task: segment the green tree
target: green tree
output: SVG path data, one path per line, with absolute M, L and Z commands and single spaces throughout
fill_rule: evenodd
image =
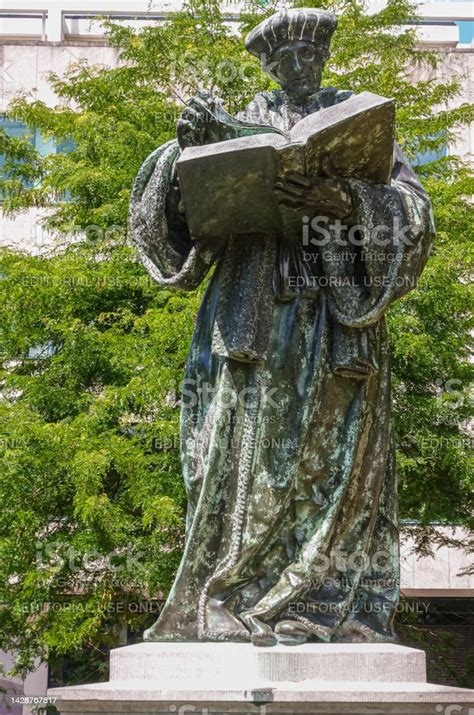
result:
M 137 31 L 108 23 L 109 42 L 116 47 L 122 63 L 115 70 L 80 62 L 62 76 L 49 77 L 59 99 L 56 108 L 22 95 L 11 104 L 11 112 L 48 138 L 70 143 L 71 151 L 40 157 L 27 139 L 14 139 L 0 133 L 0 150 L 6 157 L 1 188 L 7 214 L 33 206 L 47 208 L 46 227 L 66 239 L 61 250 L 40 257 L 3 250 L 1 257 L 0 350 L 1 359 L 0 446 L 2 452 L 0 546 L 0 647 L 20 650 L 19 667 L 26 667 L 38 655 L 49 658 L 118 643 L 126 626 L 139 632 L 157 616 L 139 609 L 169 589 L 182 549 L 185 500 L 181 482 L 177 441 L 179 386 L 200 294 L 171 293 L 152 285 L 125 238 L 128 203 L 133 178 L 146 155 L 171 136 L 184 99 L 204 86 L 223 98 L 229 112 L 239 111 L 256 92 L 273 85 L 244 49 L 240 36 L 230 30 L 213 2 L 192 2 L 162 25 Z M 471 256 L 473 178 L 459 159 L 449 156 L 418 168 L 433 200 L 438 228 L 437 247 L 418 289 L 393 308 L 389 314 L 394 368 L 394 398 L 398 431 L 401 511 L 404 518 L 417 521 L 418 548 L 428 548 L 432 522 L 467 524 L 471 512 L 467 444 L 463 429 L 471 409 L 467 393 L 472 367 L 468 361 L 470 331 L 468 273 Z M 357 0 L 324 3 L 341 17 L 324 82 L 343 88 L 373 91 L 397 99 L 397 133 L 409 157 L 443 146 L 473 115 L 472 107 L 444 108 L 459 90 L 455 82 L 414 81 L 413 67 L 435 67 L 437 57 L 417 50 L 414 33 L 400 26 L 416 12 L 407 0 L 392 0 L 383 11 L 368 17 Z M 242 34 L 275 9 L 269 4 L 263 9 L 249 6 L 239 22 Z

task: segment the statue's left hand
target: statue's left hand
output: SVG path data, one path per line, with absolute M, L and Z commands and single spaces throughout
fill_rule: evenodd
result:
M 275 189 L 280 204 L 293 211 L 325 215 L 335 218 L 345 218 L 352 212 L 353 206 L 351 194 L 347 182 L 336 174 L 332 165 L 326 159 L 323 163 L 323 169 L 326 175 L 321 177 L 310 177 L 297 173 L 288 174 L 284 181 L 277 182 Z
M 300 174 L 290 174 L 284 181 L 276 184 L 275 191 L 281 204 L 290 210 L 316 213 L 342 219 L 350 214 L 353 208 L 351 195 L 347 186 L 343 180 L 334 178 L 310 178 Z

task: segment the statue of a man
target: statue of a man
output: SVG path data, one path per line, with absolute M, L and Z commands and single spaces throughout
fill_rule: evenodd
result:
M 176 163 L 184 146 L 206 141 L 203 117 L 196 106 L 183 112 L 176 139 L 158 148 L 143 164 L 132 193 L 130 225 L 148 271 L 159 284 L 192 291 L 215 266 L 197 320 L 186 370 L 186 394 L 182 399 L 181 450 L 183 473 L 189 501 L 185 551 L 176 579 L 160 618 L 145 634 L 145 640 L 251 641 L 256 645 L 297 644 L 309 641 L 394 641 L 393 620 L 399 596 L 398 524 L 388 345 L 384 314 L 389 305 L 414 287 L 427 259 L 434 231 L 429 199 L 399 149 L 395 146 L 391 184 L 377 185 L 337 176 L 328 162 L 323 176 L 289 175 L 275 186 L 282 211 L 301 218 L 301 235 L 229 237 L 213 241 L 191 240 L 182 206 Z M 261 59 L 264 68 L 282 89 L 258 94 L 238 120 L 286 131 L 306 115 L 347 100 L 352 93 L 319 86 L 337 18 L 319 8 L 280 11 L 256 27 L 246 38 L 246 49 Z M 235 336 L 252 332 L 256 350 L 227 352 L 215 335 L 219 318 Z M 329 218 L 324 240 L 308 228 L 316 215 Z M 348 231 L 345 244 L 336 227 L 342 223 Z

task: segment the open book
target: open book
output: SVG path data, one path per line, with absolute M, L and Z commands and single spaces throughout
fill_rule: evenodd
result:
M 230 235 L 262 233 L 267 235 L 278 234 L 283 230 L 282 218 L 274 190 L 275 182 L 293 171 L 315 177 L 321 175 L 321 162 L 324 155 L 328 155 L 339 176 L 357 178 L 373 183 L 386 184 L 390 182 L 394 137 L 394 101 L 368 92 L 363 92 L 340 103 L 307 116 L 299 121 L 286 136 L 274 133 L 263 133 L 200 146 L 186 148 L 177 162 L 180 183 L 188 226 L 192 237 L 226 237 Z

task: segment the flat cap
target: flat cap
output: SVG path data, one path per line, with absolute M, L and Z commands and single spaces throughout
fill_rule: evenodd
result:
M 250 32 L 245 39 L 245 45 L 248 51 L 258 57 L 274 52 L 279 46 L 290 41 L 306 41 L 316 46 L 321 46 L 328 49 L 332 35 L 337 25 L 337 19 L 335 15 L 327 11 L 316 8 L 295 8 L 293 9 L 283 9 L 263 21 Z

